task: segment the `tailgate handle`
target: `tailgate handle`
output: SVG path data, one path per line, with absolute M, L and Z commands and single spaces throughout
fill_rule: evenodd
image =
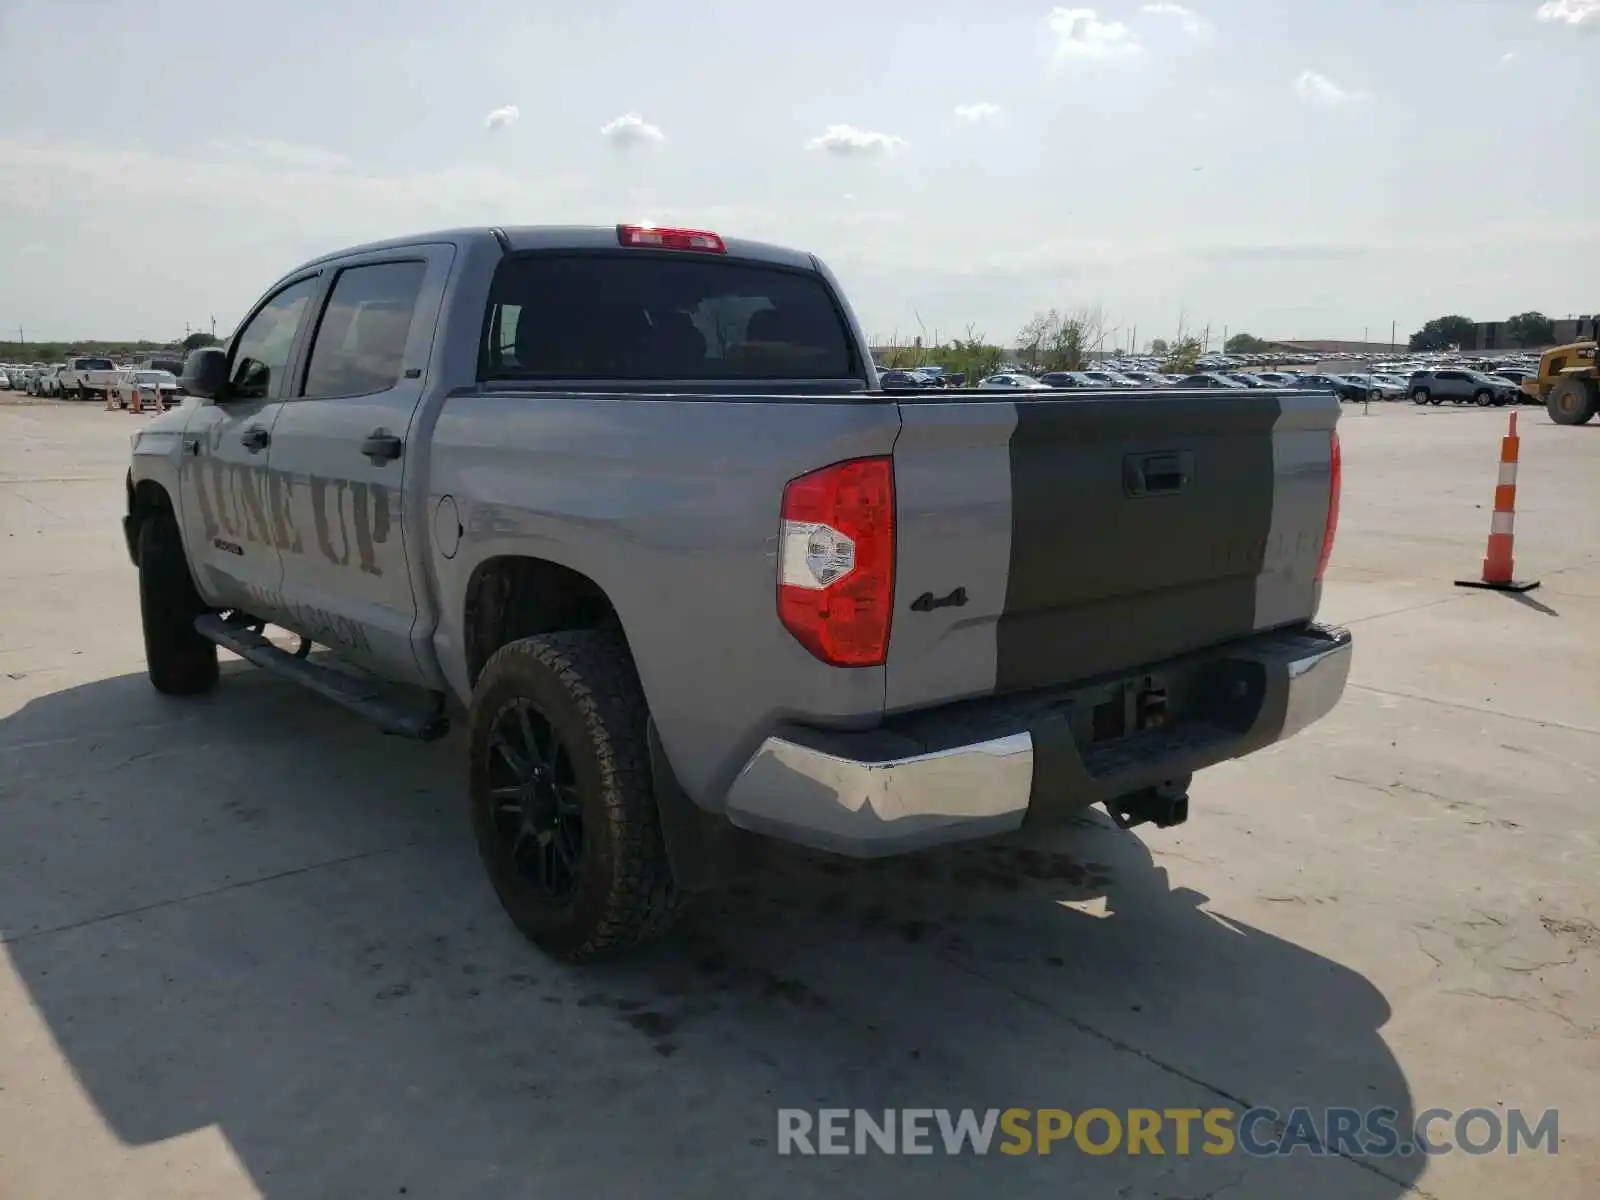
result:
M 1124 458 L 1124 485 L 1126 494 L 1133 497 L 1179 492 L 1192 478 L 1192 452 L 1183 451 L 1151 455 L 1131 455 Z

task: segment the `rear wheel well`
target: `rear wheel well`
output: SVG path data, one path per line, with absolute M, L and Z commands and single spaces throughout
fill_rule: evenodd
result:
M 475 569 L 467 587 L 463 618 L 464 645 L 470 685 L 475 685 L 488 659 L 502 646 L 518 639 L 559 630 L 592 629 L 616 623 L 616 611 L 605 591 L 587 576 L 556 563 L 536 558 L 509 556 L 487 560 Z

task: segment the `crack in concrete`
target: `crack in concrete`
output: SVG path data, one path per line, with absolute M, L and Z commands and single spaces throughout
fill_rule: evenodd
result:
M 1171 1076 L 1182 1080 L 1244 1109 L 1259 1107 L 1247 1099 L 1163 1059 L 1058 1008 L 1013 984 L 985 973 L 972 962 L 948 953 L 939 956 L 952 966 L 1009 994 L 1017 1000 L 1049 1014 L 1078 1032 L 1122 1053 L 1128 1054 Z M 1335 1149 L 1333 1155 L 1424 1200 L 1440 1200 L 1440 1198 L 1385 1170 L 1376 1163 Z
M 1544 727 L 1556 728 L 1584 734 L 1600 736 L 1600 729 L 1569 724 L 1557 721 L 1525 716 L 1485 707 L 1351 682 L 1347 688 L 1395 698 L 1406 699 L 1437 706 L 1471 712 Z
M 421 844 L 416 838 L 401 843 L 299 866 L 256 878 L 229 882 L 218 886 L 123 909 L 44 929 L 32 930 L 24 934 L 10 935 L 0 932 L 0 945 L 13 945 L 83 928 L 117 919 L 178 905 L 362 860 L 393 853 Z

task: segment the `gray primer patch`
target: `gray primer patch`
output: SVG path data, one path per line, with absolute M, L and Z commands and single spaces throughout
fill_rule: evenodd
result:
M 1017 421 L 1016 405 L 1002 400 L 901 405 L 902 428 L 895 447 L 897 561 L 894 616 L 887 669 L 886 708 L 893 712 L 993 692 L 997 668 L 996 625 L 1005 608 L 1012 530 L 1012 490 L 1009 443 Z M 946 598 L 958 588 L 965 590 L 966 604 L 915 611 L 911 606 L 923 594 Z
M 1331 478 L 1330 431 L 1340 416 L 1339 402 L 1331 395 L 1286 395 L 1280 398 L 1280 414 L 1272 432 L 1275 483 L 1272 516 L 1262 568 L 1257 578 L 1254 627 L 1258 631 L 1308 619 L 1315 615 L 1321 591 L 1315 576 L 1327 514 Z

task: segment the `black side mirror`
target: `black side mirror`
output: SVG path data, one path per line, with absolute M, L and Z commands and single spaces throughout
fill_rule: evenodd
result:
M 187 394 L 202 398 L 215 400 L 223 398 L 228 382 L 228 370 L 227 351 L 218 347 L 207 347 L 194 350 L 188 355 L 183 367 L 180 383 Z

